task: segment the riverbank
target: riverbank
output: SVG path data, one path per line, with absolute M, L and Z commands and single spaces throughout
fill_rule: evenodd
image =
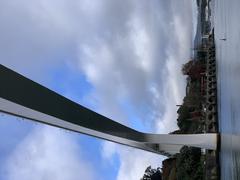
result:
M 214 31 L 212 21 L 212 10 L 210 6 L 212 0 L 197 0 L 198 8 L 198 20 L 197 31 L 194 43 L 194 57 L 182 66 L 182 73 L 187 76 L 186 79 L 187 83 L 186 88 L 186 95 L 183 101 L 183 104 L 179 106 L 177 123 L 178 123 L 179 130 L 171 133 L 178 134 L 203 133 L 219 133 L 217 94 L 217 66 L 216 61 Z M 180 152 L 180 153 L 168 159 L 163 162 L 163 180 L 176 179 L 195 179 L 216 180 L 220 179 L 220 174 L 219 151 L 209 150 L 204 150 L 188 147 L 183 147 Z M 220 135 L 219 137 L 218 144 L 220 149 Z
M 218 133 L 218 123 L 217 100 L 217 86 L 215 49 L 214 38 L 214 30 L 203 36 L 201 45 L 196 48 L 196 56 L 185 64 L 183 65 L 182 70 L 183 75 L 186 75 L 186 79 L 187 83 L 186 88 L 186 95 L 183 100 L 183 104 L 179 105 L 177 122 L 179 130 L 172 132 L 172 134 L 187 134 L 210 133 Z M 210 180 L 216 180 L 220 179 L 219 154 L 219 150 L 201 150 L 198 148 L 188 147 L 184 146 L 179 153 L 163 161 L 162 172 L 163 180 L 176 179 L 186 179 L 197 180 L 201 179 Z
M 206 67 L 206 73 L 207 71 L 206 78 L 206 89 L 206 93 L 205 110 L 204 108 L 205 114 L 205 132 L 208 133 L 219 133 L 218 113 L 217 108 L 218 110 L 217 101 L 217 80 L 216 71 L 217 73 L 216 64 L 215 48 L 214 37 L 214 30 L 208 39 L 206 46 L 207 46 Z M 208 180 L 216 180 L 220 179 L 220 168 L 219 157 L 220 141 L 220 137 L 219 135 L 218 142 L 218 148 L 216 151 L 210 150 L 206 150 L 205 157 L 205 179 Z

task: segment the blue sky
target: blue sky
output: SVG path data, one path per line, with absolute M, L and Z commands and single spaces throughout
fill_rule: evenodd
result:
M 142 1 L 135 0 L 117 1 L 103 0 L 95 1 L 82 0 L 78 1 L 60 0 L 33 0 L 13 1 L 3 0 L 0 4 L 0 63 L 12 69 L 74 101 L 128 126 L 144 132 L 167 133 L 176 129 L 176 104 L 181 103 L 184 95 L 185 80 L 181 73 L 181 65 L 190 58 L 194 20 L 192 16 L 192 2 L 185 0 L 181 1 L 175 0 L 166 1 L 162 0 Z M 71 180 L 80 179 L 88 180 L 101 179 L 135 180 L 140 178 L 147 166 L 160 167 L 164 157 L 108 142 L 83 135 L 25 120 L 0 114 L 0 179 L 8 180 L 23 179 L 67 179 Z

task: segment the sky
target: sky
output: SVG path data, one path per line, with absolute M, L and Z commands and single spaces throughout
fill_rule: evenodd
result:
M 181 73 L 181 65 L 188 61 L 191 55 L 192 38 L 195 30 L 193 28 L 196 24 L 195 3 L 188 0 L 153 0 L 149 1 L 129 0 L 77 0 L 21 0 L 0 0 L 0 63 L 74 101 L 121 123 L 143 132 L 166 133 L 176 130 L 177 104 L 181 104 L 185 93 L 185 78 Z M 159 167 L 165 157 L 75 133 L 0 113 L 0 180 L 12 180 L 19 179 L 28 180 L 33 179 L 40 180 L 45 179 L 74 180 L 78 179 L 89 180 L 101 179 L 106 180 L 135 180 L 141 177 L 148 166 Z

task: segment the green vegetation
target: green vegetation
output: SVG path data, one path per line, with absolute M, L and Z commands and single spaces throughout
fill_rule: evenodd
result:
M 179 129 L 178 133 L 186 134 L 193 133 L 203 133 L 203 124 L 204 112 L 202 111 L 204 102 L 205 101 L 203 97 L 204 91 L 200 88 L 203 86 L 202 81 L 204 77 L 205 65 L 204 61 L 195 61 L 191 60 L 182 66 L 182 73 L 187 76 L 187 80 L 186 95 L 183 100 L 183 104 L 179 108 L 177 112 L 178 116 L 177 122 Z M 202 159 L 201 149 L 197 148 L 190 147 L 184 146 L 180 151 L 180 153 L 175 155 L 177 171 L 176 172 L 176 179 L 181 180 L 199 180 L 203 179 L 203 167 L 204 165 Z
M 174 134 L 186 134 L 203 133 L 203 125 L 204 113 L 203 109 L 205 101 L 204 96 L 204 88 L 202 88 L 204 79 L 205 65 L 204 61 L 197 60 L 191 60 L 182 66 L 182 73 L 187 76 L 186 96 L 184 97 L 182 105 L 180 105 L 177 111 L 178 114 L 177 123 L 179 130 L 172 132 Z M 180 151 L 180 152 L 173 157 L 168 159 L 163 162 L 163 179 L 166 180 L 172 179 L 175 180 L 203 180 L 203 170 L 204 168 L 203 157 L 199 148 L 196 148 L 184 146 Z M 171 177 L 171 173 L 174 169 L 175 173 L 175 177 Z
M 160 180 L 162 179 L 162 175 L 160 169 L 161 168 L 154 169 L 150 168 L 152 167 L 150 166 L 146 168 L 143 178 L 139 179 L 142 180 Z
M 181 150 L 179 154 L 176 155 L 176 161 L 177 173 L 176 175 L 178 180 L 199 180 L 203 179 L 203 164 L 201 155 L 201 151 L 199 148 L 195 148 L 184 146 Z
M 205 71 L 205 65 L 204 61 L 202 61 L 190 60 L 190 61 L 183 65 L 182 68 L 182 73 L 187 76 L 187 80 L 186 95 L 183 100 L 183 103 L 179 108 L 177 112 L 178 114 L 177 125 L 178 123 L 179 130 L 182 134 L 197 133 L 201 133 L 202 131 L 202 123 L 203 115 L 202 111 L 204 100 L 203 96 L 201 95 L 205 92 L 201 89 L 203 75 Z
M 183 100 L 183 104 L 179 108 L 177 112 L 178 114 L 177 125 L 178 123 L 179 130 L 182 134 L 197 133 L 203 133 L 203 126 L 202 128 L 203 121 L 203 110 L 202 112 L 204 100 L 202 94 L 205 93 L 201 91 L 202 82 L 201 81 L 205 70 L 205 66 L 204 61 L 194 61 L 192 60 L 183 65 L 182 69 L 182 73 L 187 76 L 187 80 L 186 95 Z M 199 180 L 203 179 L 203 166 L 201 150 L 198 148 L 184 146 L 181 150 L 179 154 L 175 155 L 177 171 L 176 176 L 178 180 Z

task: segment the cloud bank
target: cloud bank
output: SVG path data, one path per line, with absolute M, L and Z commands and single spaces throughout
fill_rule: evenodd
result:
M 111 163 L 112 159 L 114 155 L 118 155 L 120 159 L 120 165 L 117 176 L 116 177 L 117 180 L 125 180 L 129 179 L 132 180 L 139 179 L 143 176 L 145 169 L 146 171 L 147 166 L 151 165 L 154 168 L 161 166 L 161 162 L 165 159 L 165 157 L 157 155 L 154 154 L 149 152 L 145 152 L 141 150 L 134 149 L 127 147 L 127 148 L 121 145 L 120 145 L 107 141 L 103 143 L 102 148 L 102 155 L 104 159 Z
M 103 11 L 97 12 L 91 21 L 102 22 L 101 33 L 93 33 L 91 38 L 87 41 L 79 45 L 79 66 L 86 76 L 89 81 L 96 89 L 95 93 L 99 100 L 102 113 L 119 121 L 127 124 L 124 110 L 121 109 L 122 101 L 127 101 L 131 106 L 140 120 L 147 125 L 152 124 L 155 131 L 164 133 L 176 129 L 176 109 L 175 105 L 181 103 L 184 93 L 184 78 L 181 74 L 181 65 L 190 58 L 190 54 L 192 27 L 191 11 L 192 5 L 186 1 L 181 2 L 175 1 L 155 1 L 139 3 L 136 1 L 130 1 L 129 3 L 114 3 L 110 6 L 104 6 Z
M 97 111 L 119 122 L 135 127 L 136 120 L 144 126 L 143 130 L 161 133 L 167 133 L 176 129 L 176 104 L 181 103 L 184 95 L 184 78 L 181 74 L 181 65 L 189 59 L 192 33 L 192 2 L 185 0 L 156 1 L 156 0 L 139 2 L 138 0 L 114 1 L 108 0 L 92 1 L 84 0 L 80 1 L 54 0 L 11 1 L 3 0 L 0 4 L 0 22 L 1 26 L 0 33 L 0 58 L 2 63 L 32 77 L 43 76 L 43 69 L 55 68 L 58 64 L 65 63 L 77 69 L 83 73 L 87 80 L 95 89 L 88 98 L 96 100 L 97 104 Z M 120 159 L 120 167 L 117 179 L 136 179 L 143 174 L 143 170 L 149 163 L 160 161 L 158 156 L 131 149 L 117 148 L 106 151 L 109 143 L 104 143 L 103 157 L 109 159 L 110 155 L 116 153 Z
M 64 133 L 60 130 L 52 127 L 42 126 L 35 128 L 33 132 L 27 136 L 24 140 L 16 149 L 8 161 L 8 163 L 5 168 L 6 168 L 6 180 L 16 180 L 20 179 L 29 180 L 35 179 L 36 180 L 43 180 L 41 179 L 50 180 L 54 179 L 63 180 L 71 180 L 82 179 L 91 180 L 96 179 L 94 170 L 92 165 L 85 160 L 82 156 L 77 144 L 69 134 Z

